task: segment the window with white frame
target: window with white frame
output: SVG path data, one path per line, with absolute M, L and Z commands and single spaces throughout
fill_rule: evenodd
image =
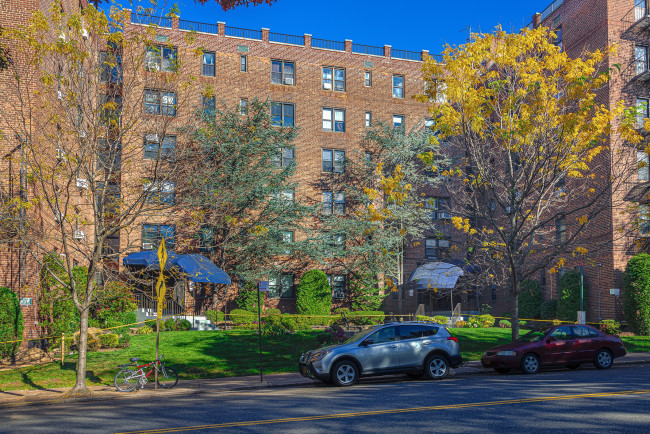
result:
M 345 68 L 338 68 L 327 66 L 322 67 L 322 90 L 332 90 L 341 92 L 345 91 L 346 87 L 345 83 L 346 77 Z
M 345 151 L 341 150 L 322 149 L 322 171 L 330 173 L 344 173 Z
M 282 273 L 281 274 L 269 276 L 269 291 L 268 296 L 271 298 L 294 298 L 294 274 Z
M 639 216 L 638 215 L 639 233 L 640 235 L 645 236 L 650 235 L 650 204 L 639 204 L 638 210 Z
M 282 60 L 271 60 L 271 83 L 291 86 L 295 86 L 295 64 L 296 63 Z
M 287 126 L 291 127 L 294 126 L 295 108 L 294 104 L 277 102 L 271 102 L 271 117 L 272 125 L 277 126 Z
M 345 299 L 345 275 L 334 274 L 332 275 L 328 275 L 328 281 L 332 289 L 332 299 Z
M 364 74 L 364 85 L 367 87 L 371 87 L 372 85 L 372 71 L 365 71 Z
M 322 126 L 324 131 L 345 132 L 345 110 L 336 108 L 323 108 L 322 113 Z
M 450 198 L 442 198 L 434 197 L 428 199 L 425 203 L 425 207 L 430 210 L 432 220 L 447 220 L 451 219 L 450 208 Z
M 177 51 L 176 47 L 170 47 L 162 45 L 147 46 L 145 58 L 145 69 L 152 71 L 159 71 L 172 72 L 176 70 L 177 65 L 176 61 L 177 57 Z
M 642 45 L 635 45 L 635 64 L 636 74 L 640 74 L 648 70 L 648 46 Z
M 274 166 L 279 167 L 288 167 L 294 162 L 295 156 L 295 152 L 293 148 L 288 148 L 280 148 L 278 152 L 271 157 L 271 162 Z
M 205 76 L 214 77 L 216 73 L 215 64 L 215 52 L 203 52 L 202 61 L 202 75 Z
M 289 203 L 293 203 L 294 201 L 295 194 L 293 189 L 288 189 L 272 194 L 272 199 L 273 199 L 279 202 Z
M 324 191 L 323 194 L 322 207 L 322 211 L 324 215 L 345 215 L 345 196 L 343 192 Z
M 175 225 L 170 225 L 150 224 L 146 223 L 142 225 L 142 250 L 153 250 L 157 249 L 162 239 L 165 238 L 165 247 L 168 249 L 174 249 L 175 245 L 174 235 L 175 236 Z
M 646 181 L 650 180 L 649 171 L 649 166 L 648 164 L 649 160 L 648 155 L 645 150 L 637 150 L 638 178 L 639 181 Z
M 288 255 L 292 254 L 292 250 L 290 246 L 294 243 L 294 231 L 287 230 L 283 230 L 281 235 L 283 244 L 285 245 L 285 249 L 283 251 L 284 255 Z
M 175 182 L 165 182 L 159 181 L 153 182 L 149 180 L 143 180 L 143 190 L 146 195 L 146 202 L 156 204 L 173 205 L 175 201 Z
M 166 92 L 161 90 L 151 89 L 144 89 L 144 109 L 146 114 L 162 115 L 169 116 L 176 116 L 176 96 L 175 92 Z
M 365 114 L 365 127 L 371 127 L 372 125 L 372 112 L 370 111 L 366 111 Z
M 144 159 L 149 160 L 161 158 L 161 159 L 173 156 L 176 145 L 176 136 L 164 136 L 161 142 L 159 135 L 155 134 L 145 134 L 144 139 Z
M 450 246 L 449 240 L 442 239 L 436 238 L 425 238 L 425 257 L 429 259 L 443 258 L 446 257 L 448 251 Z
M 201 96 L 201 102 L 202 112 L 205 116 L 212 117 L 216 116 L 216 100 L 214 95 L 210 96 Z
M 649 108 L 649 102 L 648 98 L 637 98 L 636 103 L 636 110 L 637 112 L 636 116 L 637 124 L 637 128 L 642 128 L 646 119 L 650 117 Z
M 404 98 L 404 76 L 402 75 L 393 75 L 392 81 L 393 97 L 398 98 Z

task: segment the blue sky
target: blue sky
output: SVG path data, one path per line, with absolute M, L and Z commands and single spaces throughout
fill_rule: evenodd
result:
M 530 22 L 533 14 L 542 11 L 553 0 L 507 0 L 501 1 L 469 0 L 457 1 L 421 0 L 389 1 L 332 0 L 326 1 L 302 0 L 279 0 L 271 6 L 241 7 L 225 12 L 214 2 L 208 1 L 203 7 L 192 0 L 166 0 L 179 4 L 182 19 L 211 23 L 223 20 L 230 26 L 258 29 L 265 27 L 275 32 L 299 35 L 309 33 L 318 38 L 336 40 L 352 39 L 356 43 L 380 46 L 387 44 L 394 48 L 416 51 L 427 49 L 433 54 L 440 52 L 445 44 L 456 45 L 466 42 L 469 27 L 474 31 L 491 31 L 499 23 L 506 31 L 517 30 Z

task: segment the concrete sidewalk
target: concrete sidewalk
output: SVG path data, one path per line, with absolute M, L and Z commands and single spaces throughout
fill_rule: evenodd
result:
M 111 400 L 116 399 L 145 399 L 159 397 L 177 396 L 204 393 L 229 393 L 248 390 L 289 387 L 316 387 L 322 384 L 304 377 L 297 373 L 264 375 L 262 382 L 259 376 L 253 376 L 179 381 L 178 385 L 170 390 L 161 389 L 155 391 L 153 382 L 148 383 L 144 389 L 138 389 L 129 393 L 119 392 L 112 386 L 89 386 L 92 396 L 68 398 L 65 394 L 70 388 L 61 388 L 34 390 L 0 391 L 0 408 L 17 407 L 29 405 L 42 405 L 71 402 Z M 472 361 L 450 372 L 450 376 L 465 376 L 489 374 L 492 370 L 482 368 L 480 361 Z M 631 353 L 622 358 L 615 360 L 614 366 L 619 366 L 639 364 L 650 364 L 650 353 Z M 376 380 L 376 376 L 361 382 Z

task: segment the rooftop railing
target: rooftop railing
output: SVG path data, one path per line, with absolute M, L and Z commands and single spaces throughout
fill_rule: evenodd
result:
M 225 35 L 228 36 L 243 38 L 249 39 L 262 40 L 262 30 L 256 30 L 226 26 L 225 27 Z
M 391 49 L 391 57 L 394 58 L 409 60 L 418 61 L 422 61 L 422 52 L 418 52 L 396 49 Z
M 326 49 L 331 50 L 341 51 L 345 51 L 345 44 L 344 42 L 321 39 L 313 38 L 311 40 L 311 46 L 314 48 Z
M 135 24 L 148 25 L 155 25 L 161 27 L 171 28 L 171 18 L 159 16 L 155 16 L 146 14 L 131 13 L 131 23 Z
M 551 14 L 561 6 L 564 2 L 564 0 L 556 0 L 552 3 L 541 13 L 540 22 L 542 22 Z
M 273 32 L 269 32 L 269 41 L 279 43 L 298 45 L 304 46 L 305 42 L 304 41 L 304 36 L 299 36 L 277 33 Z
M 354 53 L 379 56 L 384 56 L 384 47 L 371 46 L 367 45 L 358 44 L 352 43 L 352 52 Z
M 179 19 L 179 30 L 193 31 L 212 34 L 218 34 L 218 25 L 214 24 L 205 23 L 183 20 Z

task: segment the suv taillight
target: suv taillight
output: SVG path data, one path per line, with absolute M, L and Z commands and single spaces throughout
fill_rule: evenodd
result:
M 458 343 L 458 339 L 456 337 L 450 336 L 446 338 L 448 339 L 446 340 L 452 340 L 457 343 Z

